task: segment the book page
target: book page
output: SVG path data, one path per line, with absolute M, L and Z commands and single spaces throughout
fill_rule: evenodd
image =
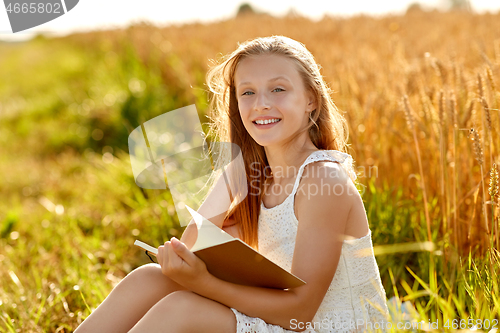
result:
M 198 231 L 198 235 L 197 239 L 195 243 L 190 250 L 193 252 L 210 247 L 228 242 L 236 239 L 230 235 L 217 226 L 197 212 L 188 206 L 186 204 L 185 208 L 186 207 L 192 216 L 197 226 Z
M 156 256 L 158 253 L 158 249 L 151 246 L 145 243 L 138 240 L 137 239 L 134 243 L 134 245 L 135 245 L 142 248 L 147 251 L 150 252 Z

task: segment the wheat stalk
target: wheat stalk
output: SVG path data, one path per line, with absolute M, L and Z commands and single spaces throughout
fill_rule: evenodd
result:
M 467 126 L 467 123 L 470 118 L 472 122 L 472 127 L 475 127 L 475 117 L 474 102 L 475 100 L 474 99 L 470 99 L 468 105 L 467 110 L 461 122 L 464 126 Z
M 493 151 L 492 132 L 493 126 L 491 120 L 491 116 L 490 109 L 486 100 L 487 99 L 483 97 L 485 96 L 481 97 L 481 104 L 483 107 L 484 113 L 486 116 L 486 122 L 488 125 L 488 137 L 490 149 L 490 163 L 493 163 Z
M 487 102 L 485 97 L 483 96 L 484 97 L 480 97 L 480 100 L 481 104 L 483 107 L 485 114 L 488 127 L 488 129 L 491 133 L 492 128 L 492 124 L 490 110 Z
M 484 179 L 483 168 L 484 158 L 483 151 L 478 131 L 473 128 L 471 130 L 472 137 L 474 149 L 475 158 L 478 163 L 479 163 L 481 172 L 481 182 L 483 193 L 483 204 L 482 202 L 485 221 L 485 227 L 487 231 L 488 235 L 489 233 L 489 228 L 487 220 L 487 216 L 486 205 L 485 203 L 486 199 L 484 184 Z
M 490 171 L 490 177 L 489 192 L 491 201 L 492 231 L 494 230 L 494 235 L 498 236 L 498 227 L 496 223 L 495 224 L 496 218 L 496 207 L 498 206 L 499 188 L 499 177 L 495 162 Z M 492 238 L 491 242 L 494 242 L 495 237 Z M 497 240 L 497 249 L 498 247 L 498 238 Z
M 496 92 L 497 90 L 496 85 L 494 80 L 492 71 L 490 67 L 487 67 L 486 70 L 487 77 L 489 81 L 492 88 L 493 92 Z
M 439 95 L 439 119 L 441 128 L 444 130 L 445 124 L 445 98 L 443 90 L 440 90 Z
M 447 74 L 446 70 L 444 66 L 439 59 L 434 58 L 432 62 L 432 66 L 435 70 L 437 75 L 441 80 L 441 85 L 445 85 L 447 80 Z
M 473 144 L 475 157 L 476 161 L 481 165 L 483 164 L 484 160 L 483 150 L 482 147 L 478 131 L 473 128 L 469 131 L 472 135 L 472 139 L 474 142 Z
M 414 122 L 412 112 L 408 106 L 407 96 L 405 94 L 404 98 L 406 97 L 403 102 L 404 107 L 403 109 L 405 113 L 405 116 L 407 124 L 411 132 L 415 131 L 414 130 Z
M 455 246 L 459 246 L 458 245 L 457 206 L 457 188 L 458 176 L 457 153 L 457 131 L 459 127 L 458 122 L 458 118 L 456 97 L 454 91 L 452 91 L 449 101 L 449 107 L 453 124 L 453 163 L 454 167 L 453 174 L 453 187 L 452 191 L 453 195 L 453 222 L 454 244 Z
M 483 130 L 485 128 L 489 129 L 486 131 L 485 129 L 485 136 L 489 136 L 487 142 L 489 146 L 490 154 L 490 164 L 492 164 L 492 147 L 491 136 L 492 124 L 490 111 L 488 107 L 485 107 L 485 103 L 486 103 L 484 86 L 482 77 L 480 73 L 477 74 L 477 79 L 479 100 L 481 103 L 483 107 L 485 118 L 483 118 Z M 484 126 L 485 124 L 485 120 L 487 126 Z
M 499 102 L 500 94 L 497 90 L 497 89 L 493 75 L 493 73 L 490 67 L 486 67 L 486 74 L 491 87 L 491 93 L 492 95 L 494 108 L 498 109 L 500 105 L 500 100 Z M 487 108 L 489 113 L 490 109 L 486 106 L 488 106 L 486 100 L 484 105 L 483 103 L 483 108 Z M 500 123 L 500 115 L 497 114 L 499 121 Z
M 496 166 L 495 162 L 490 170 L 490 176 L 489 193 L 491 198 L 491 202 L 493 206 L 497 206 L 498 204 L 499 190 L 499 183 L 498 185 L 499 179 L 498 172 Z
M 409 128 L 413 135 L 414 140 L 416 147 L 417 157 L 421 178 L 420 180 L 423 193 L 424 203 L 424 208 L 427 227 L 428 239 L 430 241 L 432 241 L 431 227 L 430 223 L 430 219 L 427 200 L 424 177 L 423 169 L 421 159 L 419 146 L 414 125 L 413 117 L 411 107 L 408 100 L 408 96 L 405 94 L 402 101 L 403 107 L 402 107 L 405 113 L 406 118 Z
M 455 92 L 452 90 L 448 101 L 450 117 L 450 121 L 452 122 L 452 127 L 456 129 L 457 127 L 458 129 L 458 122 L 457 105 Z
M 480 73 L 478 73 L 477 76 L 478 93 L 478 94 L 480 97 L 484 96 L 484 90 L 482 82 L 482 77 Z
M 490 158 L 490 163 L 492 164 L 493 155 L 492 138 L 492 125 L 490 109 L 487 102 L 485 97 L 484 96 L 479 98 L 484 111 L 486 117 L 486 121 L 488 129 L 488 134 L 487 132 L 489 142 Z
M 441 201 L 443 216 L 443 233 L 445 233 L 447 229 L 447 216 L 448 216 L 446 207 L 445 200 L 447 201 L 447 197 L 445 194 L 445 171 L 446 167 L 445 158 L 445 146 L 444 148 L 445 140 L 445 119 L 444 121 L 445 113 L 445 98 L 443 90 L 440 90 L 439 95 L 439 124 L 440 130 L 439 135 L 440 169 L 440 189 Z

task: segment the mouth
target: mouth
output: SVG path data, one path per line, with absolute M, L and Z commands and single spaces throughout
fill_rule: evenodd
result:
M 271 127 L 275 125 L 281 121 L 281 119 L 277 118 L 273 118 L 275 119 L 257 120 L 252 122 L 258 127 L 256 128 L 267 128 Z

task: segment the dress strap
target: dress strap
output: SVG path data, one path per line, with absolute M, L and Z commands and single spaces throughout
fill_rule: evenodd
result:
M 344 168 L 348 173 L 353 181 L 357 178 L 356 174 L 353 169 L 353 160 L 351 155 L 335 150 L 319 150 L 312 153 L 304 162 L 299 169 L 294 185 L 291 196 L 294 196 L 298 188 L 305 166 L 311 163 L 318 161 L 323 161 L 327 160 L 330 161 L 339 162 Z

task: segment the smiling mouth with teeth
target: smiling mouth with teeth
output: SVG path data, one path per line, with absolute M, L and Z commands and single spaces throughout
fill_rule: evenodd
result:
M 273 123 L 279 122 L 281 119 L 276 118 L 274 119 L 258 120 L 257 120 L 253 122 L 254 124 L 263 125 Z

